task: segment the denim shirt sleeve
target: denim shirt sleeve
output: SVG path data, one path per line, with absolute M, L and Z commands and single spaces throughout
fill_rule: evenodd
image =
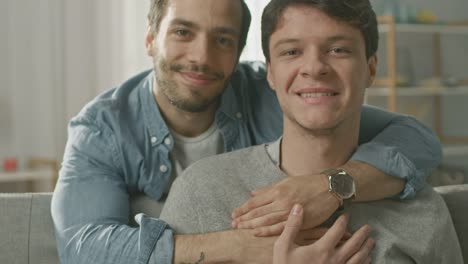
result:
M 417 191 L 421 190 L 425 184 L 425 180 L 429 173 L 441 162 L 442 156 L 441 144 L 434 132 L 413 117 L 387 112 L 374 107 L 365 106 L 362 112 L 360 134 L 360 144 L 351 159 L 365 162 L 386 173 L 406 180 L 406 184 L 405 188 L 399 196 L 400 199 L 406 199 L 413 198 Z
M 51 212 L 54 223 L 59 256 L 61 263 L 126 263 L 135 263 L 144 264 L 148 263 L 155 247 L 169 251 L 162 259 L 158 259 L 158 263 L 172 263 L 173 241 L 172 232 L 164 221 L 141 215 L 136 216 L 137 227 L 129 226 L 129 211 L 130 213 L 128 187 L 122 176 L 123 172 L 118 164 L 121 164 L 114 135 L 109 128 L 98 124 L 90 118 L 83 115 L 71 121 L 69 128 L 69 138 L 65 151 L 60 177 L 53 195 Z

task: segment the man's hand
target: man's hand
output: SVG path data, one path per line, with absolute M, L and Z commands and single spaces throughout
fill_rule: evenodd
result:
M 289 177 L 273 185 L 257 190 L 252 193 L 252 198 L 239 207 L 234 210 L 232 216 L 233 220 L 232 224 L 233 228 L 246 229 L 255 229 L 256 236 L 262 236 L 279 235 L 282 231 L 284 227 L 290 211 L 294 204 L 303 204 L 305 217 L 303 229 L 307 229 L 315 227 L 322 223 L 332 215 L 339 206 L 339 200 L 332 194 L 328 190 L 328 180 L 324 174 L 314 175 Z
M 274 264 L 283 264 L 292 263 L 301 264 L 309 263 L 313 260 L 316 263 L 345 263 L 349 264 L 364 263 L 371 263 L 370 253 L 375 244 L 374 240 L 369 237 L 371 229 L 368 225 L 362 227 L 348 240 L 340 246 L 340 242 L 345 232 L 348 220 L 347 216 L 340 216 L 323 237 L 313 244 L 306 246 L 299 246 L 293 241 L 297 240 L 297 236 L 302 225 L 303 217 L 303 208 L 299 205 L 295 205 L 289 216 L 283 232 L 274 244 Z
M 322 238 L 329 230 L 329 228 L 317 227 L 315 228 L 303 230 L 300 230 L 300 233 L 296 236 L 295 243 L 300 246 L 310 245 L 310 244 L 314 243 Z M 345 232 L 345 233 L 341 239 L 340 243 L 344 243 L 345 242 L 352 236 L 350 232 Z
M 295 203 L 302 204 L 304 209 L 304 220 L 303 229 L 312 228 L 322 223 L 331 216 L 334 211 L 339 207 L 339 203 L 338 199 L 328 191 L 328 180 L 325 175 L 319 174 L 318 175 L 296 176 L 291 176 L 284 180 L 276 184 L 258 190 L 252 193 L 252 198 L 238 208 L 233 211 L 232 216 L 233 220 L 232 225 L 235 228 L 250 229 L 255 229 L 256 235 L 260 236 L 279 235 L 283 229 L 290 210 Z M 401 179 L 388 175 L 366 163 L 352 160 L 340 167 L 352 175 L 356 184 L 357 195 L 355 200 L 360 202 L 378 200 L 396 195 L 402 191 L 405 185 L 405 181 Z

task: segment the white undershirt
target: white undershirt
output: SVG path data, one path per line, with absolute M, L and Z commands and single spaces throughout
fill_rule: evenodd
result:
M 214 121 L 209 129 L 197 137 L 186 137 L 176 133 L 177 132 L 171 130 L 171 133 L 174 139 L 174 147 L 170 155 L 173 167 L 171 175 L 171 184 L 178 175 L 181 175 L 184 170 L 193 163 L 203 158 L 219 154 L 224 152 L 224 141 L 221 132 L 216 125 Z M 170 185 L 166 191 L 169 192 Z

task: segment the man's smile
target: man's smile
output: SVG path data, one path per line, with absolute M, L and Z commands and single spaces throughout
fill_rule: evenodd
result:
M 212 83 L 217 81 L 218 79 L 217 77 L 211 74 L 200 73 L 196 72 L 189 72 L 181 71 L 180 74 L 186 81 L 197 86 L 204 86 L 212 84 Z

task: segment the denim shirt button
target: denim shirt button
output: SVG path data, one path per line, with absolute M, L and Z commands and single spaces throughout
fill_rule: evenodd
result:
M 163 173 L 167 172 L 168 171 L 168 167 L 165 165 L 161 165 L 160 167 L 160 171 Z
M 168 147 L 171 143 L 171 139 L 170 138 L 166 138 L 164 141 L 164 142 Z
M 242 113 L 238 112 L 237 111 L 236 116 L 238 119 L 242 119 Z
M 157 142 L 157 137 L 153 136 L 152 138 L 151 136 L 151 143 L 154 144 Z

